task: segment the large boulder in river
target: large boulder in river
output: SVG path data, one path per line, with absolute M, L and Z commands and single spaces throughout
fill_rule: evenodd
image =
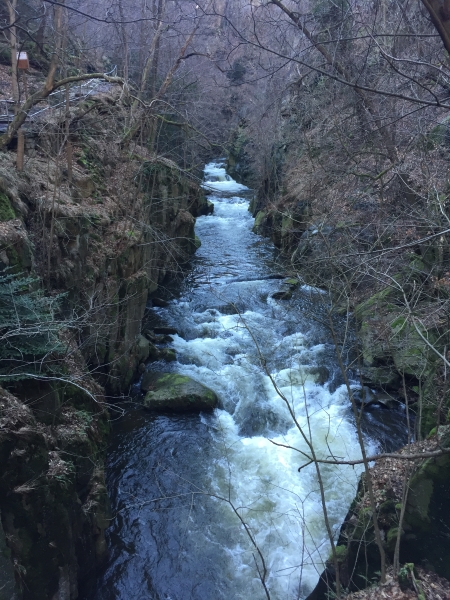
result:
M 156 376 L 152 379 L 151 383 L 147 386 L 149 390 L 144 399 L 144 406 L 150 410 L 161 411 L 192 412 L 211 410 L 218 406 L 218 399 L 215 393 L 210 389 L 187 376 L 174 373 L 164 373 Z

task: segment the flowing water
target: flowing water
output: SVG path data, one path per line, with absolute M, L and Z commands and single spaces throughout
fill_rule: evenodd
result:
M 360 458 L 360 452 L 346 391 L 337 368 L 330 336 L 319 320 L 328 299 L 323 292 L 303 286 L 296 289 L 291 300 L 276 300 L 271 297 L 284 285 L 277 275 L 281 270 L 270 242 L 252 233 L 253 220 L 248 211 L 249 191 L 229 178 L 220 163 L 210 163 L 204 171 L 215 207 L 214 215 L 197 219 L 196 231 L 202 243 L 179 292 L 166 308 L 153 309 L 159 323 L 178 329 L 172 345 L 178 356 L 177 363 L 149 365 L 149 369 L 174 371 L 188 375 L 216 391 L 222 406 L 212 414 L 188 415 L 154 415 L 135 407 L 116 424 L 108 465 L 108 483 L 115 517 L 107 535 L 111 558 L 92 598 L 97 600 L 132 599 L 177 600 L 257 600 L 267 598 L 260 580 L 265 566 L 267 584 L 272 600 L 304 598 L 316 583 L 329 551 L 316 471 L 312 464 L 298 471 L 310 454 L 305 438 L 311 440 L 319 457 Z M 360 468 L 326 465 L 321 468 L 329 518 L 336 533 L 354 496 Z M 405 442 L 405 428 L 400 414 L 385 418 L 389 411 L 374 411 L 365 425 L 380 434 L 367 439 L 372 452 L 384 437 L 395 447 Z

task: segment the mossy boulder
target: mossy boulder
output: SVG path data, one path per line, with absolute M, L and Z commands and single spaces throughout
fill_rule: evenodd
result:
M 416 378 L 421 378 L 423 382 L 431 377 L 435 369 L 434 356 L 424 338 L 431 344 L 436 344 L 437 340 L 436 334 L 432 329 L 427 330 L 422 325 L 420 333 L 416 330 L 413 322 L 402 312 L 402 304 L 397 287 L 386 287 L 355 307 L 354 312 L 358 325 L 363 361 L 362 373 L 365 380 L 380 385 L 393 388 L 399 385 L 401 374 Z M 400 282 L 402 278 L 398 275 L 394 277 Z
M 174 373 L 169 373 L 157 374 L 149 373 L 144 376 L 141 386 L 143 390 L 148 390 L 144 400 L 144 406 L 150 410 L 159 411 L 191 412 L 208 411 L 213 410 L 218 404 L 218 398 L 214 392 L 202 384 L 186 376 Z
M 261 210 L 256 215 L 252 231 L 255 233 L 259 234 L 263 234 L 267 217 L 267 213 L 265 211 Z
M 160 350 L 159 357 L 160 360 L 164 360 L 167 362 L 173 362 L 177 360 L 176 350 L 169 348 L 164 348 Z
M 391 388 L 396 389 L 400 386 L 401 382 L 400 374 L 398 373 L 393 365 L 387 364 L 389 365 L 383 366 L 371 367 L 363 366 L 360 371 L 364 381 L 370 383 L 374 383 L 383 388 Z
M 276 300 L 290 300 L 292 297 L 292 290 L 289 288 L 285 289 L 281 289 L 280 291 L 274 293 L 271 297 Z

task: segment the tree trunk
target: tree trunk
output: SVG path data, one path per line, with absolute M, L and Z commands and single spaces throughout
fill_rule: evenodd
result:
M 12 82 L 12 93 L 14 105 L 14 114 L 17 114 L 20 101 L 20 96 L 18 80 L 18 70 L 17 63 L 18 65 L 17 48 L 18 48 L 17 41 L 17 30 L 14 24 L 17 19 L 16 9 L 17 5 L 17 0 L 5 0 L 6 5 L 9 13 L 10 31 L 11 66 Z

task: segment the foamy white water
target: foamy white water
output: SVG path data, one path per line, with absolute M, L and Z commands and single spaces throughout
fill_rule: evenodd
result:
M 261 568 L 261 560 L 236 513 L 242 518 L 263 555 L 268 572 L 267 584 L 272 600 L 304 599 L 316 584 L 330 551 L 316 471 L 312 464 L 298 472 L 310 454 L 309 440 L 319 458 L 357 459 L 361 456 L 346 394 L 334 357 L 334 351 L 327 332 L 315 320 L 328 296 L 306 286 L 295 291 L 291 301 L 278 301 L 271 298 L 283 283 L 274 277 L 280 270 L 271 243 L 253 233 L 245 187 L 226 177 L 223 165 L 217 161 L 205 167 L 205 186 L 214 185 L 214 215 L 197 219 L 196 231 L 202 242 L 179 294 L 164 308 L 153 309 L 158 322 L 178 329 L 171 345 L 177 352 L 176 363 L 149 365 L 151 369 L 185 373 L 217 392 L 222 406 L 211 415 L 183 416 L 130 413 L 123 421 L 110 455 L 109 486 L 116 518 L 109 534 L 111 559 L 95 596 L 98 600 L 141 598 L 160 598 L 175 600 L 262 600 L 266 598 L 255 563 Z M 321 466 L 329 519 L 336 534 L 353 498 L 361 468 Z
M 194 290 L 192 299 L 183 298 L 168 309 L 183 332 L 183 337 L 176 336 L 173 344 L 178 356 L 176 371 L 188 375 L 210 387 L 219 395 L 223 408 L 217 411 L 214 437 L 223 457 L 207 467 L 209 489 L 219 496 L 230 499 L 250 528 L 264 556 L 269 571 L 268 586 L 275 599 L 302 597 L 314 587 L 330 550 L 325 528 L 315 465 L 310 465 L 298 473 L 298 467 L 307 461 L 301 452 L 311 455 L 305 437 L 313 444 L 318 457 L 360 458 L 360 451 L 354 427 L 349 416 L 347 393 L 343 384 L 330 392 L 329 383 L 317 384 L 317 367 L 329 361 L 330 345 L 315 342 L 307 330 L 318 329 L 313 322 L 302 332 L 297 305 L 274 301 L 270 295 L 280 287 L 280 281 L 258 279 L 258 261 L 241 247 L 260 240 L 251 231 L 253 221 L 248 212 L 248 200 L 241 197 L 222 197 L 215 194 L 212 199 L 215 204 L 214 216 L 198 219 L 197 231 L 202 241 L 201 256 L 212 262 L 206 283 L 209 307 L 204 310 L 199 291 Z M 264 597 L 253 557 L 255 550 L 229 506 L 225 502 L 220 509 L 235 529 L 235 544 L 228 548 L 233 564 L 237 598 Z M 321 466 L 329 517 L 336 532 L 354 496 L 360 468 Z M 205 187 L 228 192 L 246 188 L 231 180 L 221 164 L 211 163 L 205 167 Z M 239 281 L 229 269 L 230 255 L 239 271 L 250 276 L 248 281 Z M 223 314 L 223 306 L 235 302 L 240 314 Z M 264 372 L 255 342 L 270 366 L 270 375 Z M 293 421 L 287 402 L 295 414 L 298 426 Z M 198 297 L 201 306 L 194 307 Z
M 220 163 L 208 163 L 204 169 L 205 177 L 202 187 L 207 190 L 222 193 L 240 193 L 238 192 L 248 191 L 249 188 L 244 185 L 238 183 L 231 178 L 226 172 L 224 166 Z

